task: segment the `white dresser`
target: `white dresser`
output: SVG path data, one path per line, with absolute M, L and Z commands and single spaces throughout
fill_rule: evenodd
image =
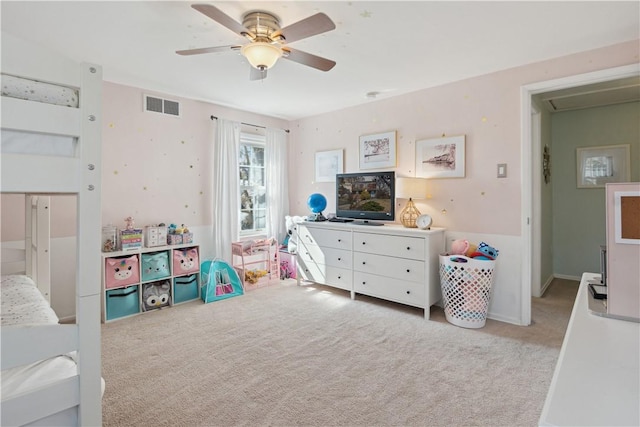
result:
M 427 230 L 412 229 L 397 225 L 371 226 L 346 223 L 318 222 L 303 222 L 298 225 L 298 283 L 302 279 L 351 291 L 352 299 L 359 293 L 412 306 L 423 308 L 427 320 L 430 315 L 430 307 L 441 299 L 438 262 L 438 255 L 445 250 L 444 228 L 434 228 Z

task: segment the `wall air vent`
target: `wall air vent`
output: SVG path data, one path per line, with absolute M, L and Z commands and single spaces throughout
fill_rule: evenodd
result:
M 165 99 L 160 98 L 147 95 L 144 95 L 144 111 L 149 112 L 153 112 L 165 114 L 170 115 L 176 117 L 180 117 L 180 103 L 177 101 Z

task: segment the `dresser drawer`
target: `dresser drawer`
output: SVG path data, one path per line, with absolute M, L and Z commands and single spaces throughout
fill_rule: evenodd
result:
M 396 279 L 418 282 L 425 282 L 425 262 L 411 259 L 399 258 L 392 257 L 359 252 L 354 252 L 353 257 L 355 271 L 365 272 Z
M 301 258 L 306 261 L 337 267 L 351 269 L 352 265 L 352 252 L 347 250 L 328 248 L 324 248 L 314 245 L 300 245 L 298 251 Z
M 303 279 L 317 283 L 324 284 L 347 290 L 351 290 L 352 286 L 352 271 L 348 269 L 339 268 L 328 266 L 322 264 L 308 263 L 300 263 L 299 270 Z
M 351 250 L 352 236 L 351 231 L 346 231 L 326 229 L 319 229 L 302 225 L 300 225 L 298 229 L 298 235 L 301 243 L 340 249 Z
M 354 232 L 354 243 L 353 250 L 359 252 L 364 252 L 368 253 L 421 260 L 425 260 L 425 239 L 418 237 L 395 236 Z
M 425 292 L 426 284 L 385 277 L 363 272 L 356 271 L 354 274 L 354 292 L 409 305 L 424 308 L 425 306 Z

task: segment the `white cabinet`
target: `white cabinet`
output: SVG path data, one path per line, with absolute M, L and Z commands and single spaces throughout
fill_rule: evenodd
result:
M 410 229 L 396 225 L 388 225 L 377 227 L 339 223 L 324 223 L 305 222 L 298 226 L 298 281 L 302 279 L 351 291 L 352 299 L 358 294 L 363 294 L 425 309 L 425 318 L 429 318 L 430 312 L 429 307 L 441 299 L 438 263 L 438 255 L 445 250 L 444 229 L 436 228 L 429 230 Z

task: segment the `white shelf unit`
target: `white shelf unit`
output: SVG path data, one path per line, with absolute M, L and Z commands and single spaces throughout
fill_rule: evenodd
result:
M 131 250 L 102 253 L 102 321 L 107 322 L 124 318 L 139 314 L 144 313 L 142 297 L 143 291 L 143 285 L 168 280 L 170 284 L 170 305 L 179 304 L 199 298 L 200 286 L 200 264 L 199 260 L 200 252 L 199 246 L 194 244 L 184 244 L 182 245 L 169 245 Z M 133 263 L 136 270 L 132 276 L 136 278 L 133 282 L 124 279 L 122 286 L 109 286 L 107 278 L 108 271 L 107 260 L 124 260 L 133 256 L 137 257 L 137 262 Z M 143 272 L 143 258 L 165 253 L 168 264 L 166 274 L 150 277 Z M 177 267 L 177 262 L 176 258 L 180 258 L 181 253 L 186 253 L 191 250 L 195 250 L 197 257 L 192 261 L 193 267 L 184 271 Z
M 267 285 L 273 282 L 278 282 L 280 278 L 279 253 L 276 240 L 268 240 L 237 242 L 232 243 L 232 265 L 238 274 L 245 290 Z M 247 277 L 252 272 L 261 272 L 265 273 L 263 276 L 257 277 L 253 281 Z
M 438 264 L 439 260 L 438 255 L 445 250 L 444 229 L 438 228 L 423 230 L 402 227 L 397 225 L 369 226 L 345 223 L 303 222 L 298 225 L 297 281 L 306 280 L 350 291 L 352 300 L 359 293 L 424 309 L 425 320 L 430 318 L 430 306 L 441 300 L 441 293 Z

